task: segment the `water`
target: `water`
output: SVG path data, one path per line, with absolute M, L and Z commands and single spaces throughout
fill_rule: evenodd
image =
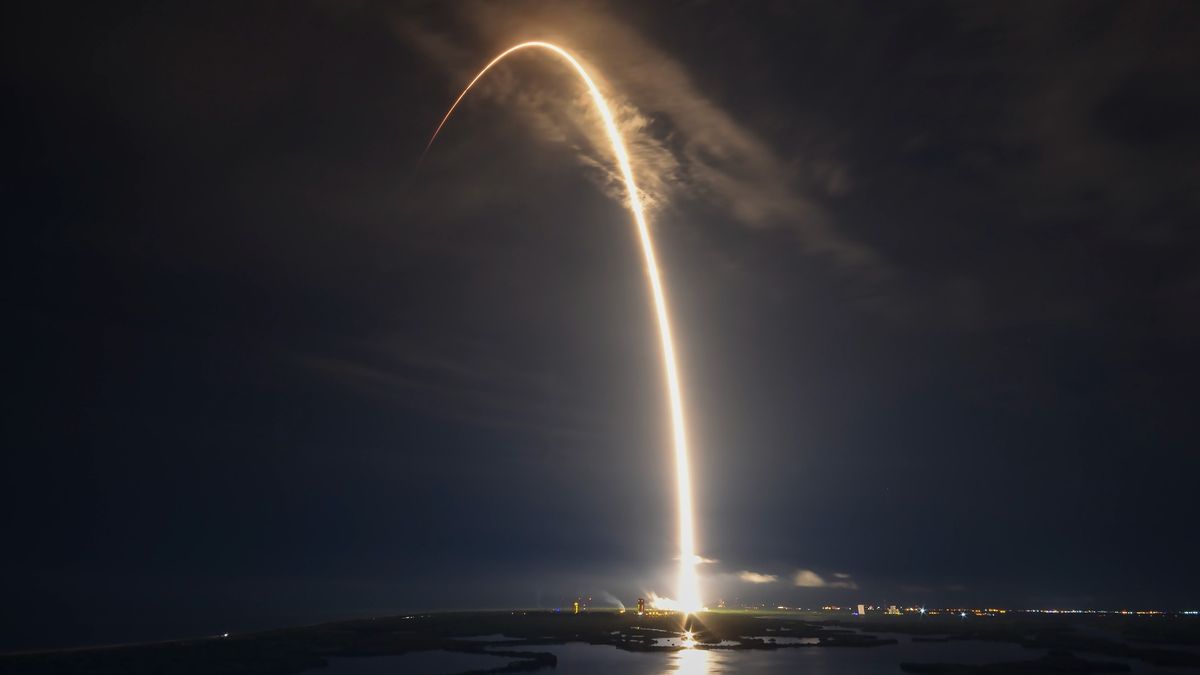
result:
M 820 639 L 815 637 L 762 636 L 752 636 L 753 638 L 780 645 L 816 645 L 820 644 Z M 683 638 L 678 637 L 654 638 L 651 643 L 653 647 L 688 647 Z M 707 648 L 720 647 L 737 647 L 741 645 L 740 640 L 723 640 L 717 643 L 706 643 Z
M 961 641 L 956 643 L 906 643 L 867 648 L 841 647 L 802 647 L 771 650 L 741 650 L 705 649 L 683 650 L 668 653 L 626 652 L 611 646 L 596 646 L 579 643 L 538 647 L 538 651 L 552 652 L 559 657 L 558 667 L 547 674 L 596 675 L 618 672 L 630 675 L 658 675 L 662 674 L 703 675 L 722 673 L 753 673 L 768 674 L 802 672 L 812 675 L 900 675 L 899 662 L 904 661 L 942 661 L 977 664 L 1005 660 L 1026 660 L 1039 657 L 1045 652 L 1029 650 L 1011 644 Z
M 488 669 L 503 666 L 512 660 L 508 658 L 481 654 L 471 654 L 439 650 L 432 650 L 390 656 L 368 657 L 343 657 L 329 658 L 329 667 L 325 669 L 306 671 L 312 675 L 451 675 L 467 671 Z
M 655 647 L 686 647 L 691 645 L 686 644 L 682 638 L 674 637 L 669 638 L 656 638 L 651 641 L 651 645 Z M 742 644 L 739 640 L 723 640 L 715 643 L 709 642 L 704 645 L 709 648 L 718 647 L 737 647 Z
M 821 641 L 820 638 L 814 637 L 767 636 L 753 636 L 754 638 L 779 645 L 819 645 Z
M 899 663 L 903 661 L 981 664 L 1003 661 L 1026 661 L 1044 657 L 1045 650 L 1032 650 L 1008 643 L 973 641 L 954 641 L 943 643 L 915 643 L 902 636 L 899 644 L 865 648 L 807 646 L 769 650 L 690 649 L 669 652 L 629 652 L 612 646 L 581 643 L 529 646 L 518 649 L 553 653 L 559 658 L 557 668 L 535 671 L 549 675 L 606 675 L 617 672 L 629 675 L 708 675 L 729 673 L 770 674 L 800 672 L 810 675 L 900 675 Z M 445 675 L 471 670 L 497 667 L 507 662 L 507 658 L 442 651 L 432 651 L 396 656 L 330 659 L 330 667 L 321 671 L 310 671 L 311 675 Z M 1187 669 L 1161 669 L 1142 663 L 1080 652 L 1081 657 L 1094 661 L 1116 661 L 1128 663 L 1135 675 L 1183 674 Z M 781 644 L 785 638 L 776 638 Z

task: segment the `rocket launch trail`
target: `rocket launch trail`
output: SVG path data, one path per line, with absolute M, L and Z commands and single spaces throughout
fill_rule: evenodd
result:
M 671 420 L 678 506 L 679 561 L 676 595 L 679 610 L 690 613 L 702 609 L 696 566 L 699 559 L 696 553 L 692 494 L 684 408 L 665 294 L 649 229 L 626 147 L 606 100 L 594 81 L 579 61 L 563 48 L 548 42 L 533 41 L 517 44 L 500 53 L 478 72 L 453 103 L 436 128 L 422 156 L 427 152 L 459 104 L 478 81 L 497 64 L 515 52 L 530 49 L 548 50 L 569 64 L 586 86 L 601 117 L 623 180 L 642 250 L 659 331 Z

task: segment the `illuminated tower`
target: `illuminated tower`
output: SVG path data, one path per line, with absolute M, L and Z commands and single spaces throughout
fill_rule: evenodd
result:
M 645 602 L 644 598 L 638 598 L 637 603 L 637 612 L 639 616 L 643 615 L 645 608 Z

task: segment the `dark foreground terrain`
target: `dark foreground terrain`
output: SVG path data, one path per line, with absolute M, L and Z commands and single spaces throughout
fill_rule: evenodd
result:
M 746 650 L 864 648 L 893 644 L 898 640 L 936 641 L 977 640 L 1009 642 L 1047 652 L 1044 656 L 1032 651 L 1030 660 L 977 666 L 948 663 L 897 663 L 897 672 L 992 675 L 1011 673 L 1092 673 L 1128 671 L 1127 664 L 1107 661 L 1102 657 L 1133 659 L 1158 666 L 1179 667 L 1182 675 L 1200 667 L 1200 622 L 1191 617 L 1049 617 L 1025 615 L 1002 617 L 882 617 L 870 620 L 811 613 L 710 612 L 685 619 L 679 615 L 639 616 L 635 613 L 594 612 L 575 615 L 546 612 L 517 611 L 425 614 L 356 620 L 249 634 L 141 645 L 0 655 L 0 673 L 74 673 L 90 675 L 125 673 L 170 675 L 213 674 L 291 674 L 324 667 L 330 657 L 383 656 L 431 650 L 502 655 L 512 659 L 508 664 L 480 673 L 527 672 L 554 669 L 557 657 L 537 648 L 573 642 L 608 645 L 630 651 L 675 651 L 681 647 L 664 645 L 663 638 L 679 638 L 684 630 L 692 631 L 698 649 Z

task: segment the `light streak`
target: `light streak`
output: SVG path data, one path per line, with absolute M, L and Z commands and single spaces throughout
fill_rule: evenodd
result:
M 545 49 L 559 56 L 571 66 L 585 84 L 602 119 L 622 176 L 642 249 L 659 331 L 671 420 L 676 476 L 679 529 L 679 564 L 677 584 L 677 602 L 680 610 L 690 613 L 702 609 L 699 592 L 691 483 L 683 402 L 665 294 L 649 229 L 627 151 L 608 104 L 597 85 L 579 61 L 563 48 L 548 42 L 530 41 L 512 46 L 491 60 L 465 87 L 439 123 L 422 154 L 422 159 L 459 104 L 476 83 L 492 68 L 514 52 L 532 48 Z

